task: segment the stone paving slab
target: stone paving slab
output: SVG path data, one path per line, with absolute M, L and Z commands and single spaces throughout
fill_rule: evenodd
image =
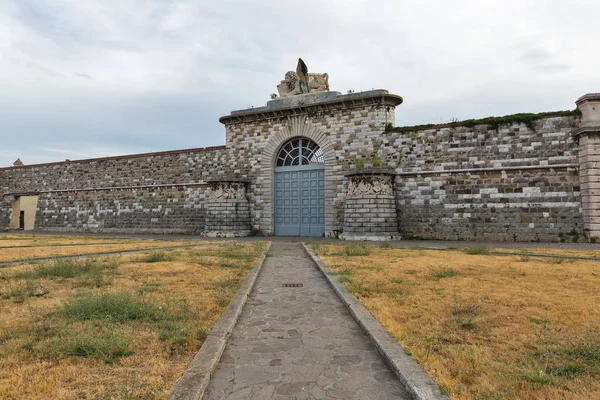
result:
M 387 366 L 373 344 L 362 331 L 313 262 L 303 250 L 301 243 L 279 242 L 272 245 L 272 256 L 267 259 L 231 337 L 203 399 L 358 399 L 409 399 L 410 395 Z M 303 287 L 282 287 L 289 283 L 301 283 Z

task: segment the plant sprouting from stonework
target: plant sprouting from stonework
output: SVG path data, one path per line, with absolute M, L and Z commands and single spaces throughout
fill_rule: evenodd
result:
M 355 158 L 354 164 L 356 169 L 360 169 L 364 168 L 365 165 L 367 160 L 364 158 L 357 158 L 356 160 Z
M 407 147 L 403 146 L 405 147 L 403 147 L 397 151 L 397 159 L 396 168 L 397 168 L 401 167 L 402 163 L 406 158 L 406 154 L 407 155 L 409 151 Z
M 356 169 L 361 169 L 368 165 L 369 167 L 377 168 L 381 167 L 382 163 L 382 158 L 379 153 L 382 145 L 382 141 L 375 141 L 374 144 L 373 149 L 369 156 L 357 158 L 354 163 Z
M 371 163 L 374 168 L 377 168 L 381 166 L 381 157 L 379 154 L 380 148 L 381 150 L 382 143 L 381 141 L 377 141 L 374 145 L 373 150 L 371 154 Z

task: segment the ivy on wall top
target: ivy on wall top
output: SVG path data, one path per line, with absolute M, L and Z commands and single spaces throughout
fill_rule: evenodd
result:
M 488 125 L 489 129 L 493 129 L 497 130 L 499 126 L 504 124 L 521 123 L 525 124 L 530 130 L 535 130 L 534 122 L 540 119 L 550 117 L 575 116 L 581 116 L 581 112 L 578 108 L 574 110 L 549 112 L 535 113 L 521 113 L 497 117 L 488 117 L 480 119 L 471 119 L 443 124 L 428 124 L 411 126 L 397 127 L 393 127 L 391 123 L 386 124 L 384 132 L 397 132 L 404 133 L 430 129 L 436 129 L 448 127 L 473 127 L 477 125 Z

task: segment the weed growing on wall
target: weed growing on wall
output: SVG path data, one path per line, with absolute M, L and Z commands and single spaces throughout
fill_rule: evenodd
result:
M 404 133 L 446 127 L 473 127 L 479 125 L 488 125 L 489 129 L 496 130 L 502 125 L 508 124 L 519 123 L 525 124 L 529 129 L 535 131 L 535 127 L 534 122 L 547 117 L 554 117 L 569 116 L 578 117 L 582 115 L 579 109 L 568 111 L 563 111 L 536 113 L 521 113 L 499 117 L 490 117 L 479 119 L 472 119 L 452 122 L 445 124 L 429 124 L 401 127 L 395 127 L 390 123 L 386 124 L 384 132 L 397 132 Z

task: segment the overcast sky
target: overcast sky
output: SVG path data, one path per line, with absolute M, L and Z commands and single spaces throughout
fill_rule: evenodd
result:
M 264 105 L 287 70 L 295 70 L 297 58 L 302 56 L 311 72 L 329 72 L 331 89 L 345 92 L 384 88 L 405 98 L 396 111 L 396 124 L 401 126 L 524 112 L 554 111 L 575 108 L 574 101 L 584 93 L 600 91 L 600 54 L 599 31 L 600 1 L 484 0 L 462 1 L 341 0 L 337 1 L 239 0 L 0 0 L 0 166 L 9 166 L 19 157 L 27 164 L 224 144 L 224 128 L 217 119 L 235 109 Z

